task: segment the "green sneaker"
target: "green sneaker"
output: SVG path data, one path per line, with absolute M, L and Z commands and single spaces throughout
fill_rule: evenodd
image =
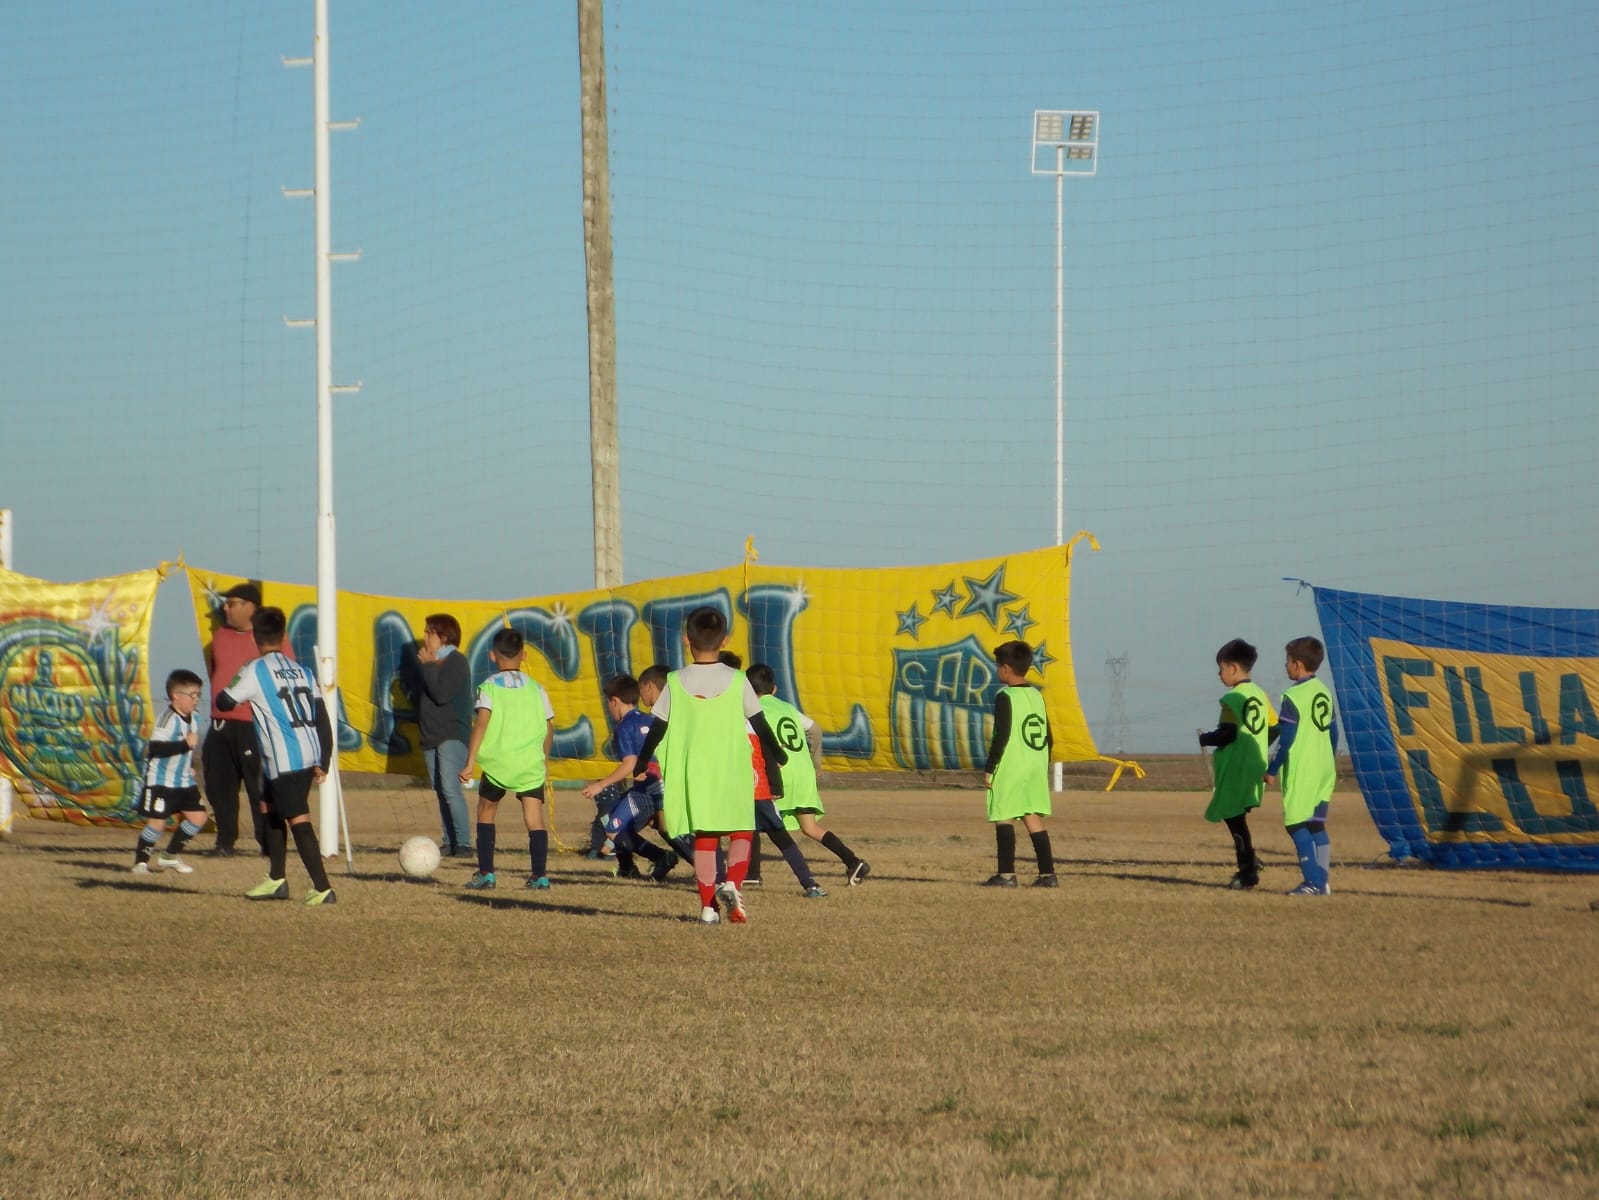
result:
M 253 900 L 263 900 L 288 899 L 288 891 L 286 879 L 275 879 L 268 877 L 250 889 L 245 894 L 247 898 Z
M 310 890 L 304 901 L 305 906 L 313 906 L 336 903 L 337 898 L 334 889 L 330 888 L 324 891 Z
M 537 877 L 530 877 L 525 884 L 526 889 L 541 890 L 549 890 L 551 886 L 550 882 L 547 876 L 541 876 Z
M 492 872 L 477 872 L 463 885 L 466 889 L 475 890 L 487 890 L 494 889 L 496 885 L 496 874 Z

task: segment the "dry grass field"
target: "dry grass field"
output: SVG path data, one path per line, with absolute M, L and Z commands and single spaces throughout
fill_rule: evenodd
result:
M 404 835 L 438 833 L 425 791 L 350 791 L 356 877 L 337 867 L 335 908 L 243 901 L 260 860 L 197 858 L 193 876 L 130 877 L 132 835 L 22 822 L 0 850 L 0 1196 L 263 1197 L 1429 1196 L 1596 1196 L 1599 1182 L 1599 879 L 1369 868 L 1382 849 L 1357 795 L 1335 801 L 1333 897 L 1286 898 L 1297 877 L 1280 823 L 1256 819 L 1266 878 L 1258 893 L 1230 893 L 1226 830 L 1203 823 L 1197 794 L 1070 792 L 1051 823 L 1065 883 L 1061 891 L 978 889 L 992 868 L 992 838 L 976 792 L 830 791 L 830 823 L 874 864 L 870 881 L 852 890 L 819 846 L 811 856 L 832 896 L 807 902 L 773 857 L 746 927 L 701 927 L 685 870 L 666 887 L 613 880 L 604 864 L 556 856 L 548 894 L 520 889 L 525 846 L 514 812 L 502 812 L 500 890 L 463 893 L 468 867 L 446 864 L 431 884 L 403 880 L 393 852 Z M 584 801 L 563 791 L 556 828 L 575 843 L 587 821 Z

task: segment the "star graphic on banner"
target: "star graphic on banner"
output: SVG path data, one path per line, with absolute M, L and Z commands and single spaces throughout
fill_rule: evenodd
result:
M 935 615 L 942 611 L 952 617 L 955 617 L 955 606 L 960 600 L 960 591 L 953 580 L 944 588 L 933 592 L 934 603 L 930 615 Z
M 552 621 L 558 630 L 564 631 L 572 622 L 571 614 L 563 601 L 556 601 L 553 606 Z
M 1057 661 L 1056 657 L 1050 655 L 1046 650 L 1047 642 L 1042 642 L 1034 649 L 1034 656 L 1033 667 L 1043 677 L 1047 667 Z
M 117 622 L 109 613 L 109 598 L 106 600 L 92 605 L 88 617 L 76 623 L 86 630 L 90 643 L 102 640 L 107 631 L 117 628 Z
M 999 610 L 1008 603 L 1019 600 L 1019 596 L 1004 589 L 1004 578 L 1005 564 L 1001 563 L 990 576 L 980 581 L 972 577 L 963 577 L 968 589 L 968 598 L 958 615 L 963 616 L 973 612 L 981 613 L 990 623 L 991 627 L 998 628 Z
M 919 627 L 928 619 L 919 614 L 917 603 L 913 603 L 906 611 L 896 611 L 896 617 L 898 621 L 896 636 L 903 634 L 911 636 L 915 640 L 919 640 Z
M 1030 604 L 1024 604 L 1019 608 L 1006 611 L 1005 631 L 1014 634 L 1019 640 L 1026 640 L 1027 631 L 1038 623 L 1030 617 Z

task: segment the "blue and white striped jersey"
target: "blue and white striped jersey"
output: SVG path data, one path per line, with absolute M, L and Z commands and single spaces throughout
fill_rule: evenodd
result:
M 317 710 L 322 701 L 316 681 L 309 670 L 278 652 L 271 652 L 245 665 L 224 690 L 234 701 L 250 704 L 254 715 L 254 725 L 266 778 L 276 779 L 280 775 L 319 766 L 324 756 L 317 725 Z
M 158 757 L 148 755 L 143 781 L 146 785 L 170 788 L 195 788 L 192 748 L 186 747 L 180 754 Z M 185 718 L 168 707 L 155 726 L 150 739 L 151 743 L 184 741 L 188 735 L 196 731 L 196 723 L 193 714 Z

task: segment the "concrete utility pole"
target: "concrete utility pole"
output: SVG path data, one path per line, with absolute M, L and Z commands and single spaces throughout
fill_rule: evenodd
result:
M 617 422 L 615 312 L 608 164 L 608 146 L 602 0 L 578 0 L 578 21 L 582 127 L 584 243 L 586 261 L 595 583 L 598 589 L 622 584 L 620 465 Z

